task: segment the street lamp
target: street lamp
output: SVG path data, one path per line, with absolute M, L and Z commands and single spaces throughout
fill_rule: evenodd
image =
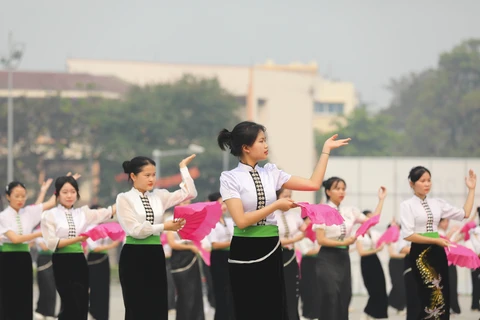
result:
M 161 158 L 163 157 L 181 155 L 192 153 L 196 153 L 200 154 L 204 152 L 205 148 L 199 145 L 194 144 L 190 144 L 187 149 L 180 149 L 170 150 L 162 151 L 164 150 L 155 149 L 153 150 L 152 155 L 156 164 L 156 179 L 159 179 L 161 176 Z
M 13 72 L 18 66 L 20 62 L 23 55 L 24 49 L 24 45 L 20 43 L 14 43 L 12 34 L 10 31 L 9 36 L 8 46 L 9 50 L 8 56 L 0 58 L 0 63 L 7 69 L 8 73 L 8 117 L 7 115 L 8 138 L 7 171 L 7 181 L 9 182 L 13 181 L 13 173 L 14 169 L 13 162 L 13 129 L 14 125 L 13 116 L 13 99 L 12 95 L 13 79 Z

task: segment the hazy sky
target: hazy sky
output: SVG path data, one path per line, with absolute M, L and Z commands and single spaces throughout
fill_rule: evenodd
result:
M 375 106 L 388 106 L 390 96 L 385 87 L 391 79 L 413 71 L 418 71 L 436 65 L 440 53 L 449 50 L 464 39 L 480 37 L 480 0 L 405 0 L 393 1 L 371 0 L 300 0 L 296 1 L 274 0 L 245 0 L 233 2 L 222 0 L 185 1 L 141 0 L 0 0 L 0 54 L 5 54 L 8 31 L 13 31 L 15 39 L 26 44 L 26 53 L 20 67 L 24 70 L 64 71 L 66 57 L 168 62 L 246 65 L 272 59 L 278 63 L 318 61 L 322 75 L 355 83 L 363 100 Z

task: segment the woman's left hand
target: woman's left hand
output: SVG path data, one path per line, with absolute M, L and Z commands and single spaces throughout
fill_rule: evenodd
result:
M 323 152 L 325 152 L 329 153 L 331 151 L 330 150 L 338 148 L 342 146 L 348 145 L 348 144 L 351 139 L 351 138 L 342 139 L 336 140 L 338 138 L 338 134 L 334 134 L 334 135 L 325 141 L 323 148 Z
M 378 196 L 380 200 L 384 200 L 387 195 L 387 191 L 385 187 L 383 186 L 382 185 L 378 191 Z
M 193 154 L 189 156 L 190 157 L 185 158 L 179 163 L 179 167 L 182 168 L 186 167 L 196 156 L 196 154 Z
M 469 176 L 465 178 L 465 182 L 468 189 L 472 190 L 476 188 L 476 175 L 473 170 L 470 169 L 469 172 Z

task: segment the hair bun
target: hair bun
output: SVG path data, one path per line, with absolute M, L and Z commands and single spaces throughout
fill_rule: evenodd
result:
M 131 161 L 124 161 L 122 165 L 123 169 L 124 169 L 124 173 L 130 174 L 132 172 L 131 167 Z

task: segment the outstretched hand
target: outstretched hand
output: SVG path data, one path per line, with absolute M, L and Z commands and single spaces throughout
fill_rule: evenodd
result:
M 329 152 L 330 150 L 338 148 L 342 146 L 348 145 L 351 140 L 351 138 L 341 139 L 337 140 L 338 136 L 338 134 L 334 134 L 334 135 L 325 141 L 324 146 L 323 148 L 324 152 Z
M 51 178 L 43 182 L 40 189 L 42 192 L 46 192 L 52 183 L 53 182 L 53 178 L 52 180 Z
M 185 158 L 179 163 L 179 167 L 182 168 L 187 167 L 190 162 L 196 157 L 196 154 L 193 154 L 189 156 L 190 157 Z
M 469 176 L 465 178 L 465 182 L 467 187 L 470 189 L 475 189 L 476 187 L 476 175 L 473 170 L 470 169 L 469 172 Z

